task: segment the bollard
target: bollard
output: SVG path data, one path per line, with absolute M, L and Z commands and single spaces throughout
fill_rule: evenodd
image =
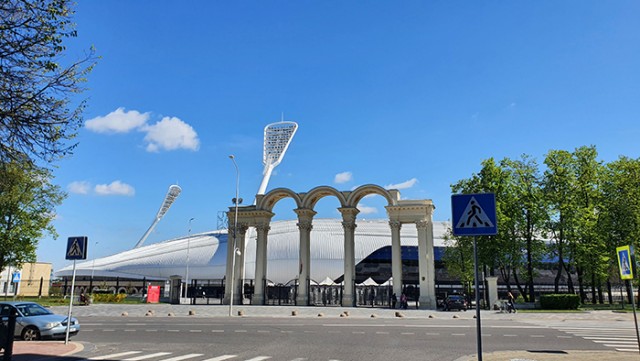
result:
M 15 327 L 17 315 L 17 311 L 15 308 L 11 307 L 10 313 L 8 319 L 6 339 L 4 346 L 4 354 L 3 361 L 12 361 L 13 343 L 14 339 Z

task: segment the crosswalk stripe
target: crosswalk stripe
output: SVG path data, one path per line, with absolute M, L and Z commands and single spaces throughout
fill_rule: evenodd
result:
M 290 360 L 291 361 L 305 361 L 308 359 L 306 358 L 298 358 Z
M 163 361 L 179 361 L 204 355 L 202 354 L 186 354 L 188 355 L 184 355 L 173 357 L 168 359 L 160 360 Z
M 625 352 L 637 352 L 640 350 L 637 348 L 633 349 L 623 348 L 616 348 L 616 351 Z
M 96 357 L 89 358 L 89 360 L 97 360 L 95 361 L 101 360 L 105 360 L 112 359 L 118 357 L 136 354 L 141 353 L 141 351 L 126 351 L 128 352 L 123 352 L 107 355 Z
M 124 361 L 138 361 L 152 358 L 156 357 L 163 356 L 171 354 L 171 352 L 156 352 L 158 353 L 154 353 L 125 359 Z
M 220 356 L 204 360 L 202 361 L 223 361 L 229 359 L 234 358 L 238 355 L 224 355 Z
M 245 360 L 248 361 L 260 361 L 269 359 L 272 357 L 266 356 L 259 356 L 251 359 Z

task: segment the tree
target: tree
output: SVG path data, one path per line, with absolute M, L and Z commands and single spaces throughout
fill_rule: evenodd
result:
M 558 264 L 556 276 L 554 282 L 555 293 L 559 293 L 559 286 L 563 272 L 566 272 L 567 282 L 569 291 L 573 292 L 572 278 L 569 266 L 567 263 L 569 251 L 567 245 L 569 236 L 572 232 L 571 227 L 574 207 L 572 195 L 575 187 L 575 180 L 571 171 L 571 153 L 564 150 L 552 150 L 547 153 L 544 163 L 548 169 L 544 172 L 543 190 L 546 201 L 550 206 L 547 218 L 547 228 L 554 243 L 554 250 L 558 260 Z
M 510 200 L 510 212 L 513 219 L 514 234 L 512 242 L 518 245 L 512 252 L 526 250 L 526 290 L 520 289 L 525 301 L 533 303 L 535 299 L 534 278 L 534 267 L 539 263 L 541 256 L 545 251 L 544 243 L 541 238 L 543 225 L 547 214 L 546 203 L 542 197 L 541 178 L 536 161 L 527 155 L 522 155 L 519 160 L 505 160 L 504 165 L 512 176 L 512 187 Z M 519 287 L 518 275 L 514 268 L 514 277 Z
M 0 3 L 0 136 L 2 140 L 0 144 L 0 161 L 36 162 L 41 161 L 51 163 L 72 153 L 76 144 L 69 142 L 74 138 L 82 124 L 82 112 L 84 108 L 84 102 L 80 102 L 78 106 L 72 107 L 71 96 L 85 89 L 81 86 L 94 64 L 93 49 L 78 61 L 63 64 L 65 49 L 64 40 L 77 35 L 71 20 L 72 12 L 70 0 L 5 0 Z
M 35 262 L 35 252 L 38 241 L 46 233 L 56 236 L 52 223 L 54 212 L 54 207 L 61 203 L 65 195 L 59 187 L 50 183 L 51 177 L 50 171 L 43 168 L 30 165 L 29 161 L 21 162 L 0 162 L 0 270 L 8 265 L 19 266 L 25 262 Z

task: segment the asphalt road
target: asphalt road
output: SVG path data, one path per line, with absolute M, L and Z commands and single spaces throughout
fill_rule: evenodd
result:
M 137 317 L 119 318 L 109 317 L 83 317 L 82 332 L 73 340 L 94 345 L 69 360 L 105 359 L 113 361 L 118 360 L 180 361 L 265 360 L 365 360 L 369 361 L 408 360 L 455 360 L 463 356 L 477 354 L 476 322 L 472 319 L 419 319 L 335 318 L 331 319 L 309 318 L 214 318 L 165 317 L 161 318 Z M 482 343 L 484 352 L 507 350 L 527 350 L 542 354 L 560 353 L 564 350 L 607 350 L 606 346 L 557 328 L 509 320 L 483 320 Z

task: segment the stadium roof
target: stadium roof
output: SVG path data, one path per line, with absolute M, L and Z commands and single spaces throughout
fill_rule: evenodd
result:
M 117 277 L 132 279 L 166 279 L 175 275 L 185 278 L 187 265 L 187 252 L 189 261 L 189 278 L 203 280 L 221 279 L 225 276 L 226 266 L 227 230 L 217 230 L 174 239 L 147 245 L 102 258 L 76 263 L 76 276 Z M 343 274 L 344 236 L 341 219 L 314 219 L 311 234 L 311 278 L 318 283 L 326 278 L 336 279 Z M 267 257 L 267 280 L 276 283 L 286 283 L 296 278 L 299 267 L 299 234 L 296 220 L 274 221 L 268 234 Z M 391 231 L 387 219 L 378 220 L 358 220 L 355 232 L 355 258 L 356 264 L 380 248 L 391 245 Z M 245 279 L 254 279 L 257 234 L 253 227 L 247 233 L 247 249 L 241 254 L 246 258 Z M 417 230 L 414 224 L 403 224 L 401 231 L 401 246 L 417 246 Z M 450 226 L 449 222 L 433 222 L 434 247 L 443 247 L 446 230 Z M 67 266 L 53 274 L 57 277 L 70 277 L 73 271 L 72 266 Z

